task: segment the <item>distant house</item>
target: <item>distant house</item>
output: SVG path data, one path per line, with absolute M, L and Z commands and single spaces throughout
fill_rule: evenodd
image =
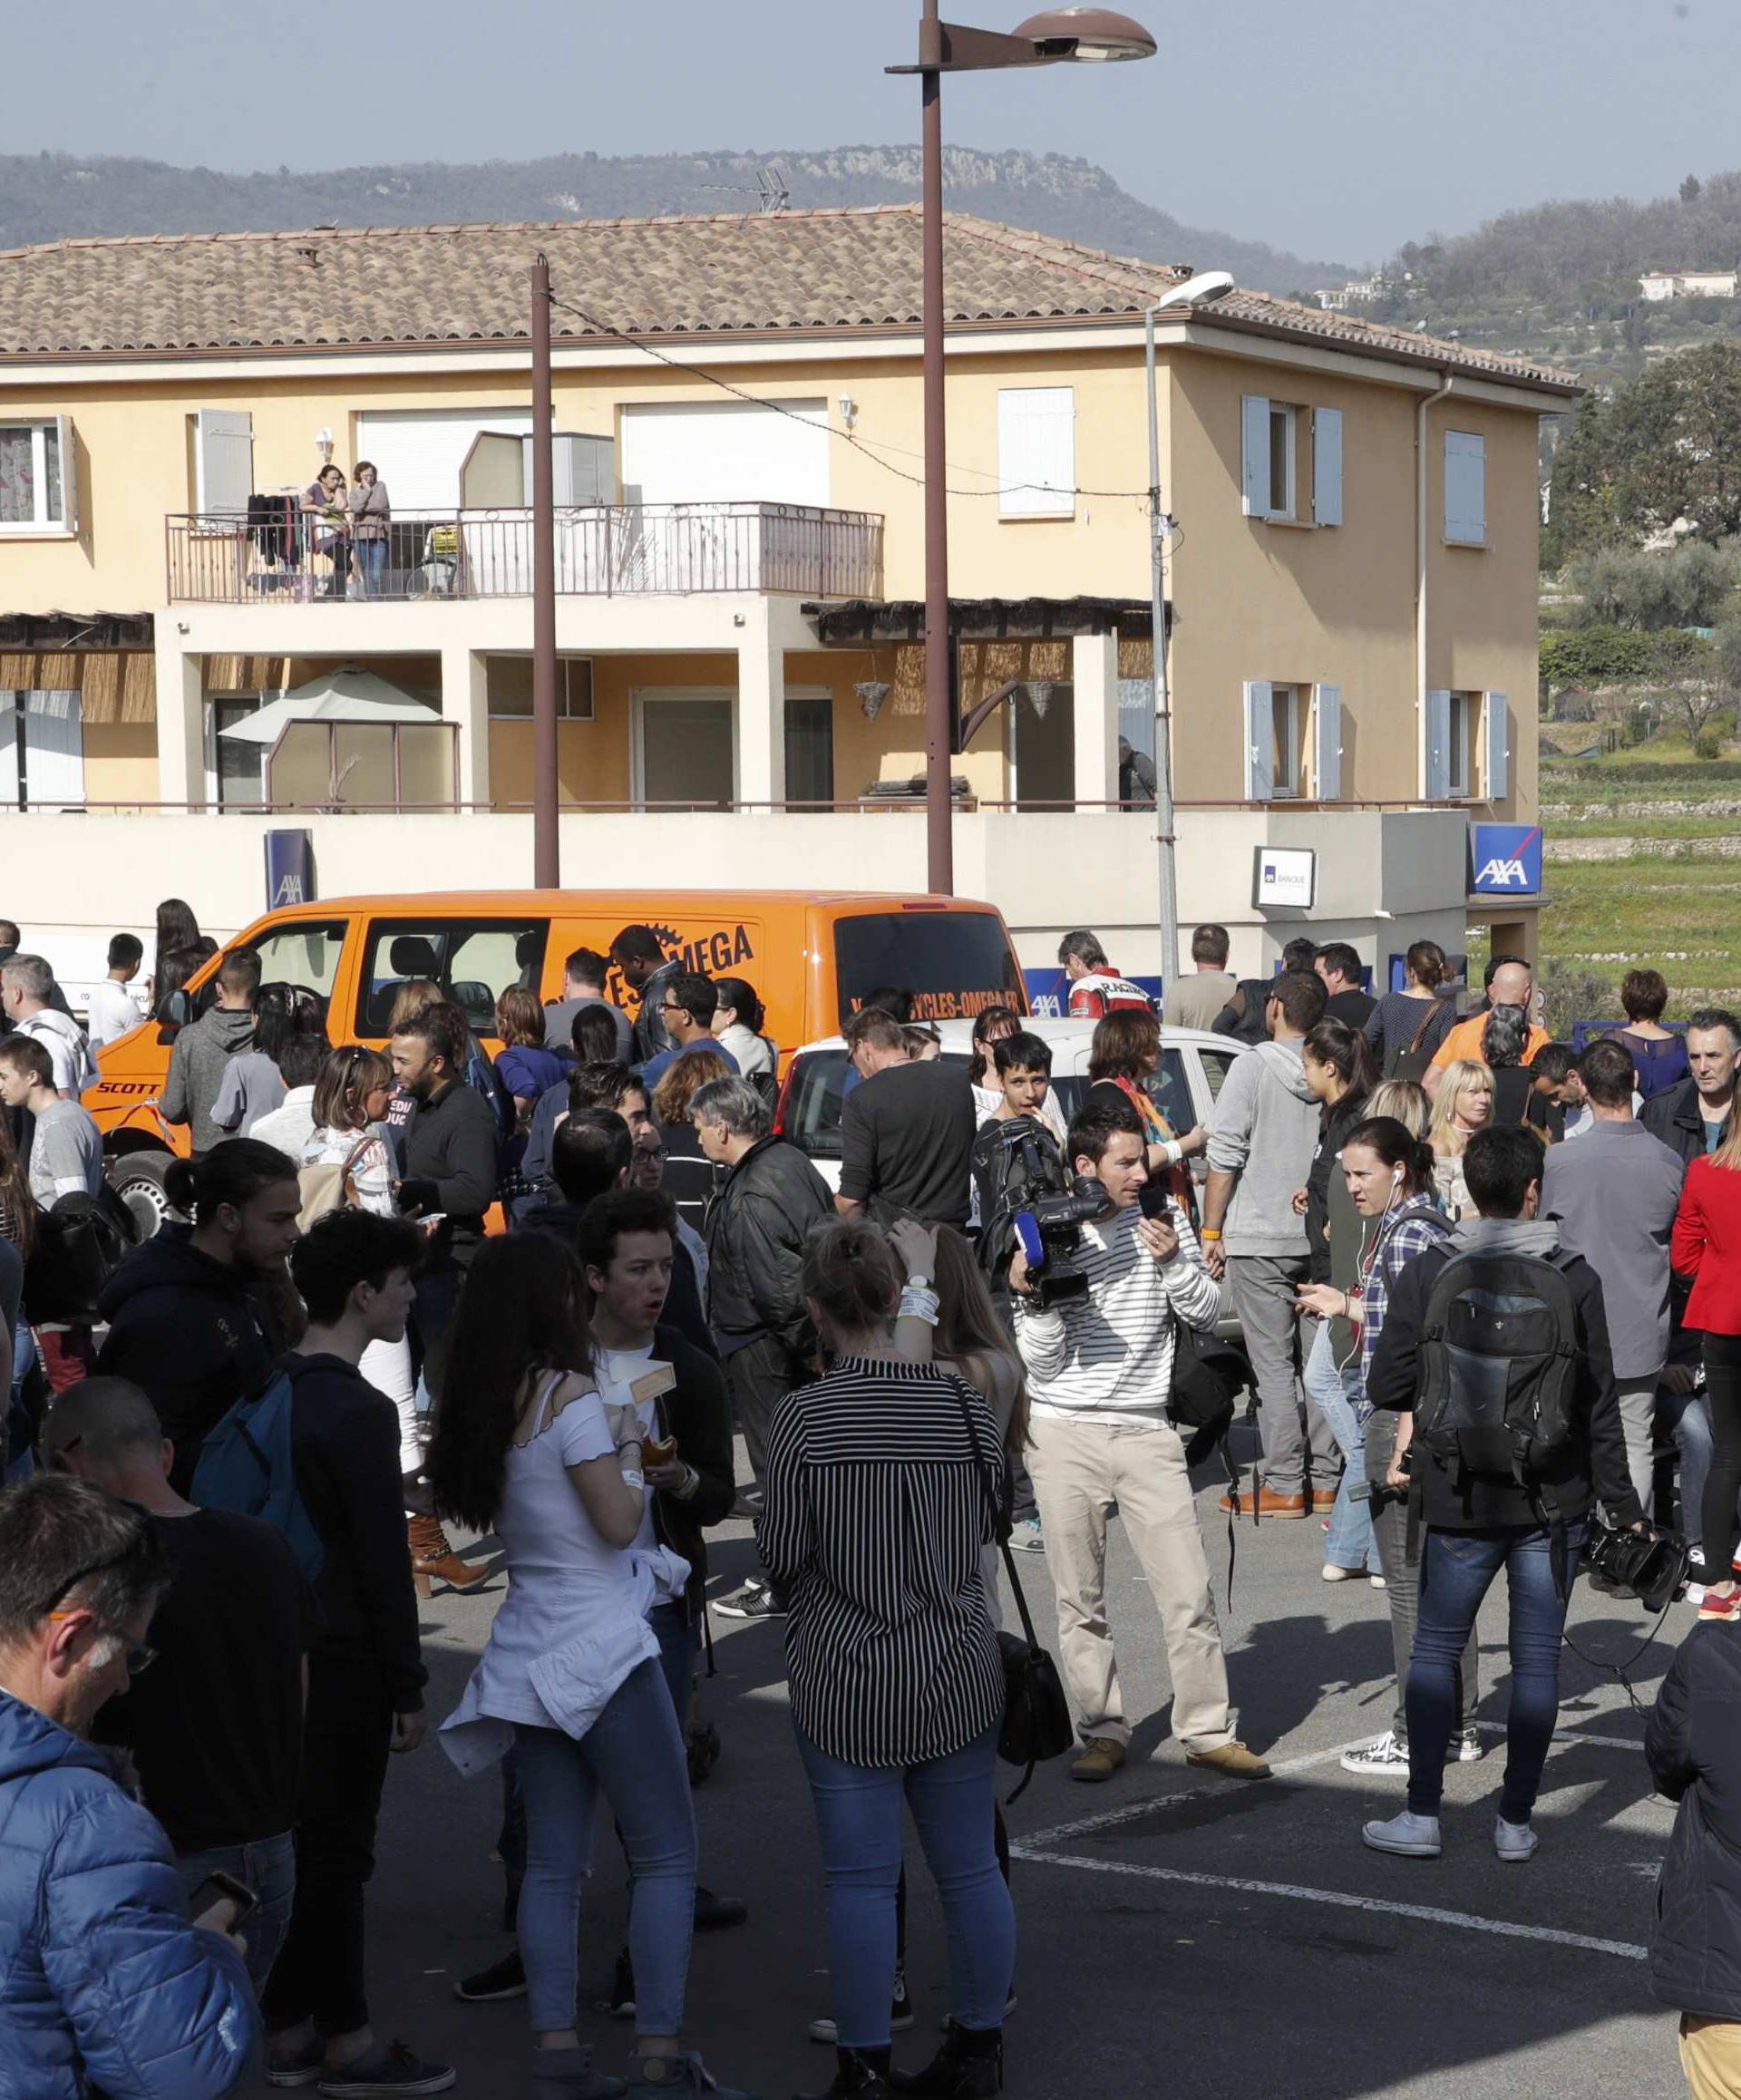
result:
M 1384 288 L 1383 274 L 1375 273 L 1367 278 L 1349 281 L 1341 287 L 1318 290 L 1316 296 L 1322 309 L 1328 311 L 1345 311 L 1352 305 L 1371 303 L 1382 295 Z
M 1682 297 L 1736 297 L 1741 273 L 1732 270 L 1650 271 L 1639 278 L 1642 298 L 1648 302 L 1661 302 Z

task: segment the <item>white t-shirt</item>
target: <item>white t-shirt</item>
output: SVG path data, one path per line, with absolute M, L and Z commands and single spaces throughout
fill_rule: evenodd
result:
M 127 986 L 107 977 L 92 989 L 88 1004 L 88 1040 L 93 1049 L 119 1037 L 138 1025 L 142 1017 Z
M 44 1008 L 16 1024 L 16 1032 L 40 1040 L 49 1051 L 53 1065 L 53 1084 L 57 1091 L 76 1094 L 100 1076 L 83 1035 L 77 1024 L 52 1008 Z

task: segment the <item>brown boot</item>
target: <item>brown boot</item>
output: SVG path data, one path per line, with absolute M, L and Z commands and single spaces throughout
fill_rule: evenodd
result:
M 1091 1784 L 1105 1783 L 1124 1767 L 1127 1753 L 1123 1743 L 1114 1738 L 1086 1738 L 1082 1751 L 1070 1768 L 1070 1775 L 1075 1781 Z
M 1266 1485 L 1253 1491 L 1248 1488 L 1240 1492 L 1237 1513 L 1247 1516 L 1283 1519 L 1302 1519 L 1307 1513 L 1307 1501 L 1304 1492 L 1291 1495 L 1282 1495 L 1273 1492 Z M 1217 1506 L 1222 1513 L 1236 1513 L 1231 1493 L 1222 1497 Z
M 436 1517 L 413 1515 L 407 1518 L 408 1539 L 417 1594 L 427 1599 L 431 1594 L 433 1579 L 441 1580 L 452 1590 L 462 1592 L 476 1589 L 488 1580 L 491 1569 L 468 1562 L 453 1550 Z

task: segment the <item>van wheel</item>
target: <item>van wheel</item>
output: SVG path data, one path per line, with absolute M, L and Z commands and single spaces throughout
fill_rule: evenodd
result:
M 141 1243 L 156 1236 L 165 1222 L 178 1216 L 168 1196 L 163 1181 L 176 1155 L 155 1150 L 128 1153 L 112 1165 L 109 1175 L 111 1184 L 134 1220 Z

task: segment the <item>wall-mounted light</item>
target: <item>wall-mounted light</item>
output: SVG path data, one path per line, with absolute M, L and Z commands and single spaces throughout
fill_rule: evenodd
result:
M 330 428 L 323 427 L 315 434 L 315 442 L 324 463 L 329 465 L 332 462 L 335 447 L 334 436 Z
M 842 396 L 839 398 L 838 405 L 842 423 L 849 432 L 855 428 L 860 406 L 854 398 Z

